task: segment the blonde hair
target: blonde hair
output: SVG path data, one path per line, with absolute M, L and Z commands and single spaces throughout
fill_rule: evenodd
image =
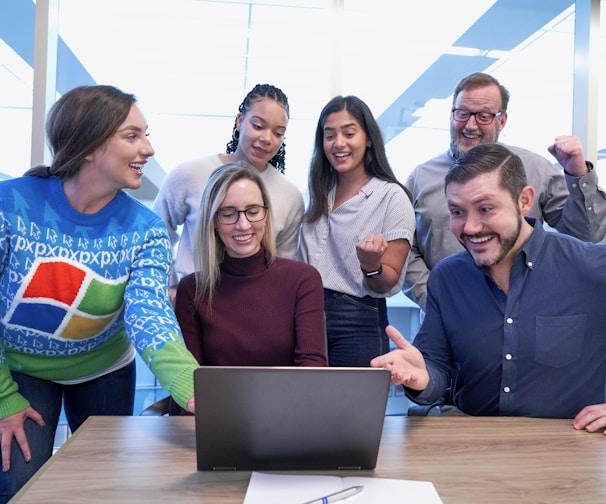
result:
M 268 193 L 264 183 L 257 171 L 253 166 L 245 162 L 239 161 L 225 164 L 213 171 L 204 190 L 201 201 L 195 235 L 194 248 L 195 281 L 196 285 L 195 304 L 199 303 L 206 294 L 208 306 L 212 307 L 212 299 L 214 291 L 220 280 L 220 265 L 224 260 L 226 249 L 215 228 L 216 214 L 225 197 L 228 190 L 233 183 L 242 179 L 252 180 L 260 189 L 264 205 L 268 207 L 265 222 L 265 230 L 260 243 L 268 253 L 271 263 L 276 259 L 276 246 L 271 221 L 271 205 Z

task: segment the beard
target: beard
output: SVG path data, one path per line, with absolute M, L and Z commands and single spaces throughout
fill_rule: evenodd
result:
M 472 147 L 467 145 L 466 145 L 464 141 L 460 138 L 464 131 L 473 134 L 478 133 L 479 130 L 468 130 L 466 128 L 460 131 L 451 131 L 451 136 L 450 149 L 455 159 L 458 159 Z M 491 134 L 484 134 L 480 131 L 481 136 L 479 143 L 473 145 L 490 144 L 498 143 L 500 131 L 498 128 Z
M 498 238 L 500 246 L 497 254 L 495 258 L 487 257 L 476 257 L 467 246 L 466 243 L 465 237 L 469 238 L 471 236 L 469 235 L 462 236 L 460 241 L 472 257 L 474 264 L 478 267 L 489 267 L 499 263 L 511 252 L 519 238 L 522 228 L 523 218 L 518 209 L 518 218 L 516 230 L 507 236 L 498 235 Z M 491 236 L 486 234 L 477 234 L 472 237 L 480 238 L 484 236 Z

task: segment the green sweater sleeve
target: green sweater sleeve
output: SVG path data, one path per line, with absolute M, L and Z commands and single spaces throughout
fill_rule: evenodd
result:
M 193 372 L 198 367 L 198 363 L 186 348 L 182 340 L 179 338 L 166 343 L 159 350 L 155 350 L 150 347 L 142 355 L 144 361 L 148 362 L 153 373 L 160 383 L 162 387 L 168 391 L 176 402 L 181 406 L 186 409 L 187 403 L 194 393 L 193 386 Z
M 26 409 L 30 404 L 18 391 L 18 385 L 12 378 L 11 373 L 7 366 L 3 363 L 0 363 L 0 419 L 10 416 Z

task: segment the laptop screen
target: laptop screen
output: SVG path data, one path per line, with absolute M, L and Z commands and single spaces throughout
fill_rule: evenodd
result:
M 197 369 L 194 374 L 196 409 L 196 435 L 198 470 L 297 470 L 374 469 L 377 458 L 390 383 L 390 374 L 388 370 L 368 368 L 344 368 L 205 366 Z

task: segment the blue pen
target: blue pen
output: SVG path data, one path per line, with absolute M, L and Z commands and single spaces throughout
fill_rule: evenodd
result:
M 359 493 L 363 490 L 363 486 L 353 486 L 337 492 L 303 503 L 304 504 L 328 504 L 348 498 Z

